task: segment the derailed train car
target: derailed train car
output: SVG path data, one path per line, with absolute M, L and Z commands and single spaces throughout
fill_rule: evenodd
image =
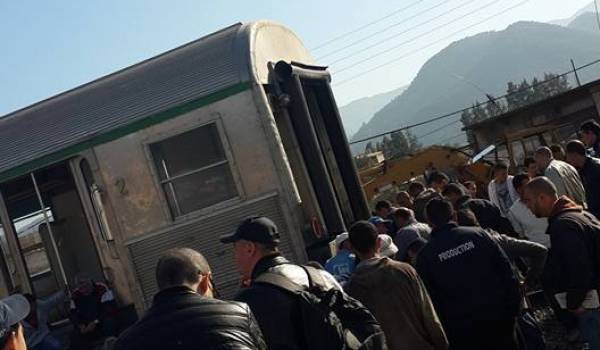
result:
M 281 229 L 283 253 L 300 262 L 326 254 L 328 235 L 342 232 L 354 220 L 367 217 L 368 211 L 329 83 L 330 77 L 326 69 L 315 65 L 309 53 L 298 38 L 286 28 L 268 21 L 235 25 L 115 73 L 0 118 L 0 217 L 2 225 L 0 273 L 2 293 L 18 289 L 44 296 L 73 283 L 74 276 L 83 272 L 112 285 L 122 304 L 133 304 L 141 311 L 156 291 L 153 271 L 159 254 L 170 247 L 185 246 L 203 251 L 215 272 L 217 287 L 228 296 L 237 290 L 240 279 L 233 265 L 231 248 L 218 242 L 219 235 L 231 232 L 244 217 L 257 214 L 271 216 Z

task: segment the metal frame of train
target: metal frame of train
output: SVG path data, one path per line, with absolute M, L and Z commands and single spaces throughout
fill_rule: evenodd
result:
M 193 42 L 0 118 L 0 208 L 1 232 L 0 291 L 5 294 L 14 290 L 31 291 L 42 297 L 73 283 L 76 274 L 85 273 L 111 284 L 122 304 L 134 304 L 139 311 L 146 308 L 156 290 L 154 267 L 159 254 L 168 248 L 186 246 L 203 252 L 212 266 L 218 289 L 231 296 L 237 289 L 240 281 L 228 246 L 218 243 L 219 235 L 230 232 L 248 215 L 268 215 L 278 224 L 282 237 L 282 253 L 299 262 L 327 256 L 330 236 L 342 232 L 354 221 L 369 215 L 330 85 L 330 76 L 325 68 L 316 66 L 307 49 L 291 31 L 279 24 L 263 21 L 231 26 Z

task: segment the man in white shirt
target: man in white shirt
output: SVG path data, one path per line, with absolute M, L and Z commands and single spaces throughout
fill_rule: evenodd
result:
M 519 197 L 512 183 L 513 176 L 508 175 L 508 164 L 499 161 L 493 168 L 494 179 L 488 184 L 488 194 L 491 202 L 495 204 L 500 210 L 503 217 L 508 217 L 509 210 L 513 204 Z
M 549 248 L 550 246 L 550 237 L 546 233 L 548 225 L 548 220 L 545 218 L 537 218 L 520 198 L 518 198 L 511 207 L 509 213 L 508 217 L 512 224 L 514 229 L 521 235 L 526 237 L 533 242 L 539 243 Z M 518 174 L 512 179 L 512 184 L 519 196 L 522 197 L 526 186 L 530 180 L 529 176 L 526 174 Z

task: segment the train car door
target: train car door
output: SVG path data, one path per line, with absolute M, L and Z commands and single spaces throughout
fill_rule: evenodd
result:
M 30 290 L 41 298 L 62 289 L 67 285 L 72 286 L 76 275 L 85 274 L 98 281 L 104 281 L 103 271 L 91 232 L 68 161 L 64 161 L 0 184 L 0 188 L 6 209 L 7 219 L 12 227 L 12 233 L 17 243 L 17 254 L 23 263 L 26 276 L 21 276 L 18 287 L 23 290 Z
M 326 248 L 326 243 L 335 235 L 345 231 L 355 220 L 368 218 L 368 209 L 357 174 L 330 85 L 330 77 L 325 68 L 280 62 L 270 66 L 273 83 L 270 91 L 275 104 L 277 123 L 303 204 L 305 214 L 311 222 L 311 230 L 313 234 L 304 234 L 309 258 L 319 258 Z

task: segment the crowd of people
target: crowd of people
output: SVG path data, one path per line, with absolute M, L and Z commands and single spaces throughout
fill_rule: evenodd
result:
M 317 262 L 300 265 L 286 259 L 279 250 L 281 232 L 271 219 L 259 216 L 246 218 L 232 234 L 221 237 L 220 242 L 232 245 L 234 262 L 243 282 L 234 301 L 219 300 L 210 265 L 200 252 L 187 248 L 168 249 L 158 260 L 155 273 L 159 291 L 140 320 L 119 335 L 113 348 L 117 350 L 156 349 L 421 349 L 425 350 L 464 349 L 543 349 L 543 337 L 523 305 L 528 291 L 543 290 L 558 319 L 573 338 L 580 337 L 593 349 L 600 349 L 600 220 L 600 159 L 600 125 L 590 121 L 581 127 L 581 140 L 570 140 L 563 150 L 541 147 L 512 175 L 507 164 L 500 162 L 493 167 L 493 177 L 487 187 L 487 198 L 481 198 L 475 182 L 458 183 L 440 171 L 429 172 L 426 183 L 414 182 L 395 197 L 396 203 L 381 200 L 374 206 L 372 218 L 354 223 L 347 232 L 337 235 L 333 242 L 336 252 L 323 266 Z M 86 276 L 78 276 L 77 289 L 68 294 L 58 293 L 45 300 L 17 294 L 0 300 L 0 349 L 61 349 L 61 343 L 47 329 L 48 310 L 69 299 L 74 330 L 70 343 L 73 349 L 88 349 L 95 340 L 116 334 L 114 298 L 110 289 Z

